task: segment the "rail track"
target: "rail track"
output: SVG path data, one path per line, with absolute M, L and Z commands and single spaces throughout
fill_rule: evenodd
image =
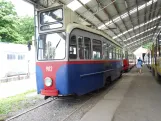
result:
M 7 119 L 6 121 L 10 121 L 23 115 L 29 112 L 38 108 L 51 102 L 55 100 L 57 100 L 55 99 L 57 98 L 46 101 L 43 103 L 33 107 L 32 108 L 25 111 L 21 113 Z
M 90 102 L 91 99 L 96 96 L 100 95 L 100 92 L 102 96 L 103 95 L 110 91 L 114 86 L 117 81 L 115 81 L 109 85 L 106 89 L 100 89 L 105 91 L 98 91 L 100 90 L 96 91 L 92 92 L 93 93 L 85 94 L 87 95 L 83 97 L 86 98 L 87 98 L 82 104 L 73 111 L 66 115 L 68 116 L 65 117 L 61 120 L 59 121 L 65 121 L 69 119 L 70 119 L 70 117 L 76 113 L 78 111 L 84 106 L 86 106 L 87 103 Z M 50 103 L 54 101 L 58 101 L 62 99 L 65 100 L 70 98 L 65 97 L 61 97 L 59 98 L 49 98 L 49 100 L 48 100 L 43 103 L 36 106 L 21 113 L 7 119 L 6 121 L 10 121 L 15 119 L 32 111 L 40 107 Z M 81 97 L 79 98 L 79 97 L 75 99 L 78 100 L 78 99 L 81 100 Z

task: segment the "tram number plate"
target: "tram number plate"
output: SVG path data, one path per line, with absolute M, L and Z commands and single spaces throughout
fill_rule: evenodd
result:
M 46 66 L 46 71 L 48 72 L 52 72 L 52 66 Z

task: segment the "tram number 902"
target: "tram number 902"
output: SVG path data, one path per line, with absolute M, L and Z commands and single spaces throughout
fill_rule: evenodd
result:
M 46 71 L 48 72 L 52 72 L 52 66 L 46 66 Z

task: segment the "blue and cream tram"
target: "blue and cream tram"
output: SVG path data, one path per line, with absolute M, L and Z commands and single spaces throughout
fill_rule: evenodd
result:
M 74 19 L 65 14 L 71 14 L 64 6 L 59 6 L 53 8 L 42 10 L 38 12 L 39 26 L 39 38 L 37 44 L 37 57 L 36 70 L 37 88 L 38 92 L 45 96 L 54 96 L 81 95 L 85 94 L 97 89 L 104 87 L 108 81 L 112 81 L 118 78 L 122 75 L 122 47 L 109 37 L 105 34 L 95 29 L 75 23 Z

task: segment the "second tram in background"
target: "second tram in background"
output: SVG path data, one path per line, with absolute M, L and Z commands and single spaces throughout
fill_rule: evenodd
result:
M 148 59 L 147 60 L 147 64 L 149 68 L 150 68 L 153 75 L 156 79 L 156 80 L 161 81 L 161 30 L 160 30 L 155 40 L 154 41 L 152 46 L 151 49 L 147 55 Z
M 129 51 L 123 51 L 123 69 L 122 67 L 123 72 L 127 72 L 133 68 L 136 64 L 136 60 L 135 55 L 131 53 L 131 54 L 127 52 Z

